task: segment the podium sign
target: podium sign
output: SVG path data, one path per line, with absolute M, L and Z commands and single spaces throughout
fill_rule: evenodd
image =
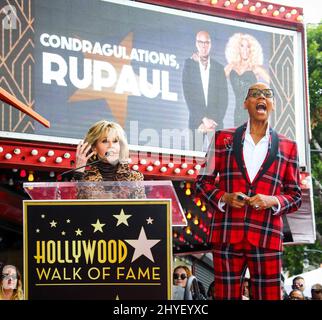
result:
M 96 299 L 121 300 L 136 299 L 171 299 L 172 248 L 171 219 L 171 200 L 167 199 L 157 200 L 24 200 L 24 263 L 25 293 L 26 299 Z

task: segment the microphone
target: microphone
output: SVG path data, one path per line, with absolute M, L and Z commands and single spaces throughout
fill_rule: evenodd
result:
M 91 162 L 79 167 L 62 172 L 64 173 L 59 174 L 60 179 L 61 178 L 65 175 L 67 174 L 75 171 L 82 168 L 93 165 L 94 164 L 98 163 L 102 161 L 102 159 L 101 159 Z M 107 151 L 104 156 L 107 157 L 112 153 Z

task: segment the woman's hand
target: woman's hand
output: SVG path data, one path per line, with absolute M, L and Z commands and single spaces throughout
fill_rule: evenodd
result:
M 82 141 L 78 144 L 76 152 L 76 168 L 81 167 L 86 165 L 89 158 L 95 154 L 95 152 L 94 151 L 90 153 L 87 156 L 87 154 L 91 149 L 91 145 L 88 145 L 88 142 L 83 143 Z M 77 170 L 75 171 L 80 172 L 84 172 L 85 168 L 86 167 L 84 167 Z

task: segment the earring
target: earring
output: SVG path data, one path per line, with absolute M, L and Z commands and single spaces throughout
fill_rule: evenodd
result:
M 97 158 L 96 154 L 94 154 L 93 159 L 94 160 L 98 159 Z

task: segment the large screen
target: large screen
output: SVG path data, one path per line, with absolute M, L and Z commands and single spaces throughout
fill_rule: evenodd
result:
M 305 122 L 303 56 L 301 32 L 237 21 L 129 1 L 73 0 L 35 0 L 30 2 L 30 14 L 12 30 L 2 29 L 7 45 L 1 52 L 4 61 L 0 69 L 7 74 L 7 81 L 1 85 L 14 94 L 51 122 L 51 127 L 47 128 L 2 105 L 1 131 L 15 133 L 26 133 L 36 135 L 41 140 L 68 142 L 83 138 L 91 124 L 102 119 L 118 122 L 126 131 L 130 145 L 134 148 L 162 152 L 173 152 L 195 156 L 203 156 L 214 129 L 236 127 L 247 121 L 247 113 L 242 106 L 249 86 L 259 81 L 268 83 L 275 92 L 276 109 L 271 118 L 271 125 L 281 133 L 297 141 L 299 145 L 301 165 L 305 165 L 305 143 L 306 139 Z M 11 59 L 4 59 L 7 55 L 11 55 Z

